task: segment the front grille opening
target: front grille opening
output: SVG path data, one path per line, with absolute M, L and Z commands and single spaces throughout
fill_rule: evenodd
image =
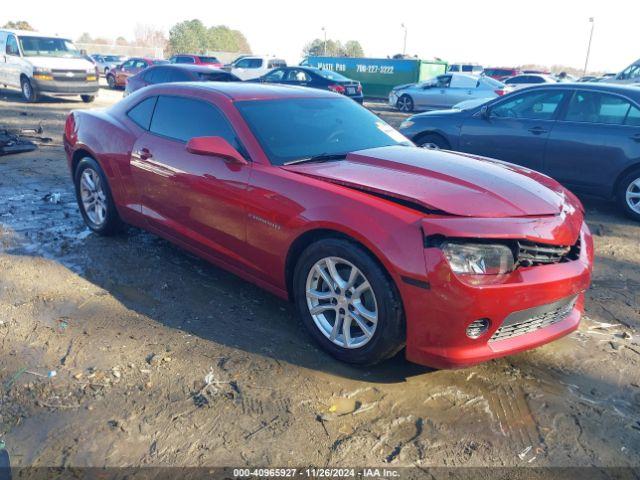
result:
M 493 342 L 515 337 L 525 334 L 530 333 L 560 322 L 568 318 L 574 307 L 578 297 L 574 297 L 569 300 L 560 303 L 552 304 L 551 309 L 541 313 L 535 313 L 539 308 L 530 309 L 532 316 L 526 316 L 528 311 L 518 312 L 507 317 L 500 328 L 493 334 L 489 341 Z M 525 315 L 524 320 L 519 320 Z
M 524 266 L 532 266 L 548 264 L 562 263 L 578 259 L 580 254 L 580 238 L 573 246 L 559 246 L 543 244 L 539 244 L 523 241 L 518 241 L 517 244 L 518 251 L 517 256 L 517 264 Z

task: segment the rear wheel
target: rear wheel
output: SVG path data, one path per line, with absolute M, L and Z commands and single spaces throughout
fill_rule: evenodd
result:
M 81 95 L 81 98 L 84 103 L 92 103 L 95 99 L 96 98 L 95 95 Z
M 419 147 L 430 149 L 450 149 L 450 146 L 446 139 L 438 134 L 429 133 L 418 136 L 415 142 Z
M 32 103 L 36 102 L 39 98 L 38 94 L 34 88 L 30 80 L 26 77 L 22 77 L 21 82 L 21 89 L 23 98 L 28 102 Z
M 96 233 L 106 236 L 119 232 L 123 225 L 116 208 L 106 177 L 99 164 L 92 157 L 85 157 L 79 163 L 76 169 L 74 179 L 77 201 L 84 220 L 87 226 Z
M 620 181 L 617 193 L 617 199 L 623 211 L 631 218 L 637 221 L 640 221 L 640 169 L 636 169 L 628 174 Z
M 397 101 L 396 105 L 399 110 L 403 112 L 412 112 L 414 108 L 414 104 L 413 100 L 409 95 L 405 94 L 403 94 Z
M 313 338 L 327 351 L 339 360 L 356 364 L 374 364 L 392 356 L 404 346 L 405 338 L 404 319 L 400 299 L 395 286 L 371 255 L 355 243 L 341 239 L 325 239 L 312 244 L 304 251 L 296 264 L 293 287 L 296 306 L 303 322 Z

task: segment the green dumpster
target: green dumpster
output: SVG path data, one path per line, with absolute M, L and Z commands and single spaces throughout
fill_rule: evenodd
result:
M 309 56 L 303 64 L 313 67 L 325 69 L 337 72 L 351 79 L 361 81 L 364 95 L 368 97 L 385 98 L 394 86 L 422 81 L 435 76 L 446 73 L 448 63 L 437 61 L 424 61 L 417 59 L 400 59 L 360 58 Z

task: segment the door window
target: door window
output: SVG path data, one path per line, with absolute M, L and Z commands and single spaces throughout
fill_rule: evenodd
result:
M 133 66 L 135 62 L 134 60 L 128 60 L 122 64 L 122 68 L 126 70 L 131 69 Z
M 176 58 L 176 63 L 181 64 L 193 64 L 195 63 L 195 59 L 191 57 L 183 56 L 179 56 L 177 57 Z
M 226 140 L 239 151 L 243 151 L 238 139 L 230 124 L 221 112 L 213 105 L 204 101 L 190 98 L 171 96 L 159 96 L 149 130 L 153 133 L 187 143 L 191 138 L 206 136 L 220 136 Z
M 271 72 L 267 75 L 266 74 L 265 80 L 268 82 L 278 82 L 283 80 L 285 73 L 285 71 L 281 69 L 278 69 Z
M 500 103 L 491 109 L 491 116 L 495 118 L 510 118 L 521 119 L 544 120 L 552 119 L 564 97 L 564 91 L 541 91 L 525 93 L 504 101 Z
M 17 41 L 15 36 L 11 35 L 9 35 L 7 39 L 6 48 L 6 54 L 9 55 L 15 56 L 19 56 L 19 50 Z
M 451 75 L 440 75 L 442 76 L 438 76 L 435 80 L 434 87 L 437 88 L 447 88 L 450 86 L 452 77 Z
M 143 60 L 137 60 L 135 63 L 134 68 L 139 69 L 143 69 L 147 67 L 147 62 Z
M 167 78 L 164 82 L 182 82 L 191 80 L 190 75 L 186 72 L 179 68 L 167 68 L 166 74 Z
M 297 69 L 293 69 L 289 71 L 288 71 L 286 76 L 286 80 L 288 81 L 295 82 L 308 82 L 311 80 L 307 73 L 302 70 Z
M 631 106 L 630 102 L 624 98 L 599 92 L 582 91 L 578 91 L 572 97 L 567 110 L 566 121 L 577 122 L 608 124 L 622 125 L 624 123 Z
M 236 68 L 258 68 L 262 67 L 263 60 L 262 59 L 252 58 L 244 58 L 246 59 L 242 59 L 236 64 Z
M 135 106 L 127 112 L 127 116 L 134 122 L 143 129 L 148 130 L 150 125 L 151 120 L 156 102 L 157 97 L 153 96 L 155 97 L 150 97 L 142 101 Z

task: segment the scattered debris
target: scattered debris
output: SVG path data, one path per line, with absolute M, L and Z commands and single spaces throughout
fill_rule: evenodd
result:
M 527 454 L 531 451 L 532 447 L 533 446 L 527 446 L 523 451 L 518 454 L 518 456 L 521 460 L 525 458 Z
M 0 156 L 5 155 L 29 152 L 37 149 L 37 145 L 33 142 L 24 138 L 24 135 L 28 129 L 20 129 L 14 130 L 0 129 Z
M 57 192 L 53 193 L 49 193 L 42 197 L 42 200 L 49 203 L 55 204 L 59 204 L 61 201 L 61 194 Z
M 328 410 L 329 412 L 338 416 L 346 415 L 355 412 L 362 404 L 354 399 L 348 398 L 337 398 L 333 403 Z

